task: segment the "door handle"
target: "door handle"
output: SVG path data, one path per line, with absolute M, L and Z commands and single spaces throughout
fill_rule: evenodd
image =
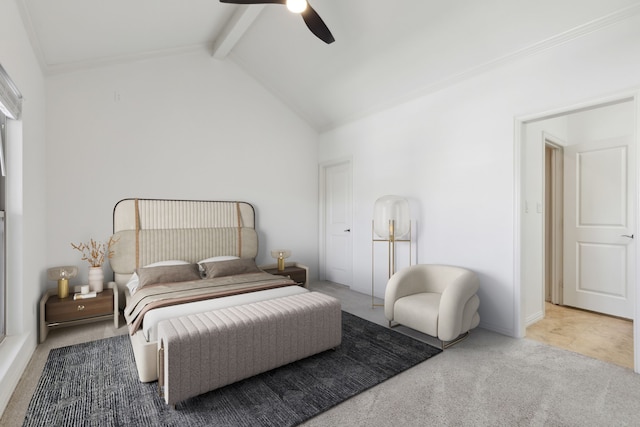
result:
M 351 229 L 345 229 L 344 232 L 351 232 Z
M 620 236 L 623 237 L 627 237 L 633 239 L 634 237 L 634 235 L 633 234 L 629 235 L 624 234 Z

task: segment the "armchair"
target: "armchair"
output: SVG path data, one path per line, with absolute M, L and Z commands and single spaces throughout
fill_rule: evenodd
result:
M 479 299 L 476 294 L 479 288 L 479 283 L 476 273 L 464 268 L 445 265 L 420 264 L 403 268 L 392 276 L 387 283 L 384 302 L 385 317 L 389 320 L 389 327 L 395 322 L 437 338 L 441 341 L 443 349 L 465 338 L 469 330 L 478 326 L 480 318 L 478 313 Z

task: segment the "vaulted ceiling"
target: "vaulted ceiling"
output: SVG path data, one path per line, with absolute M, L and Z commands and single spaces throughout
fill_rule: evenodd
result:
M 559 44 L 640 12 L 640 1 L 636 0 L 447 0 L 311 0 L 311 4 L 324 20 L 337 40 L 328 46 L 309 32 L 302 19 L 277 4 L 242 6 L 221 3 L 213 0 L 16 0 L 44 72 L 52 74 L 158 56 L 205 50 L 216 60 L 234 61 L 319 131 L 325 130 L 442 87 L 501 64 L 510 59 Z

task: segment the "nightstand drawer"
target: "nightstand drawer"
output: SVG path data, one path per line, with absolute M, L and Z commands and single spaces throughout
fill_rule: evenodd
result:
M 263 271 L 270 273 L 270 274 L 284 276 L 294 281 L 301 286 L 305 286 L 307 281 L 307 272 L 306 268 L 302 267 L 294 266 L 286 266 L 284 270 L 278 270 L 277 267 L 273 267 L 267 268 L 263 267 Z
M 74 300 L 72 296 L 62 299 L 57 298 L 57 288 L 49 289 L 43 293 L 39 303 L 39 342 L 42 343 L 47 337 L 49 330 L 61 327 L 65 327 L 111 319 L 113 319 L 115 329 L 119 328 L 118 288 L 115 282 L 109 282 L 103 291 L 93 298 Z
M 293 280 L 297 283 L 302 283 L 303 285 L 306 281 L 306 271 L 302 269 L 297 269 L 295 270 L 289 271 L 281 273 L 280 272 L 272 273 L 273 274 L 280 274 L 289 278 Z
M 110 289 L 106 289 L 94 298 L 75 300 L 71 297 L 63 299 L 52 297 L 45 303 L 45 314 L 46 322 L 63 322 L 113 314 L 114 310 L 113 305 L 113 291 Z

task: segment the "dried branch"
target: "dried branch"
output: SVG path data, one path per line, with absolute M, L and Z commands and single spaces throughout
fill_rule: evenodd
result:
M 82 253 L 82 257 L 81 260 L 86 261 L 90 264 L 91 267 L 101 267 L 105 260 L 105 256 L 108 260 L 114 255 L 113 246 L 118 240 L 111 236 L 107 242 L 99 242 L 91 238 L 89 242 L 87 243 L 82 242 L 78 244 L 71 243 L 72 248 Z

